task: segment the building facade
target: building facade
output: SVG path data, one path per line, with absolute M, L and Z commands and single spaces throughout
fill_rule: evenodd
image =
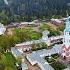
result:
M 66 26 L 64 30 L 64 32 L 63 43 L 62 50 L 62 56 L 65 60 L 70 61 L 70 17 L 68 17 L 65 22 Z
M 3 35 L 5 33 L 6 29 L 4 25 L 0 23 L 0 35 Z
M 43 42 L 44 42 L 48 45 L 46 46 L 50 46 L 50 40 L 48 36 L 49 33 L 51 33 L 47 30 L 46 30 L 42 32 L 42 38 Z

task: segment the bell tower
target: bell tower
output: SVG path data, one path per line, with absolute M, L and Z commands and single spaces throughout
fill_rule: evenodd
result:
M 65 60 L 70 61 L 70 17 L 68 17 L 65 22 L 66 26 L 64 30 L 64 32 L 63 43 L 62 50 L 62 56 Z

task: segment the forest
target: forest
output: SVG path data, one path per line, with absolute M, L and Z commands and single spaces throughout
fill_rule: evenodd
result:
M 4 23 L 5 24 L 9 24 L 11 22 L 15 22 L 26 21 L 30 21 L 36 19 L 47 19 L 48 17 L 48 19 L 53 17 L 53 16 L 57 17 L 58 15 L 58 18 L 63 17 L 67 16 L 66 15 L 66 12 L 67 10 L 70 15 L 70 11 L 69 13 L 70 9 L 70 0 L 4 0 L 0 0 L 0 22 Z M 5 2 L 7 1 L 7 3 Z

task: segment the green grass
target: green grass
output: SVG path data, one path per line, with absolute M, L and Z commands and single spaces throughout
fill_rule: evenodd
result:
M 55 30 L 53 26 L 53 28 L 47 24 L 43 23 L 42 24 L 40 27 L 40 28 L 43 32 L 43 30 L 48 30 L 50 32 L 49 36 L 55 36 L 60 35 L 60 31 L 59 30 Z
M 62 63 L 58 61 L 55 61 L 51 64 L 50 65 L 56 70 L 62 70 L 66 68 L 66 66 Z
M 55 59 L 57 59 L 59 56 L 59 54 L 57 53 L 52 55 L 51 56 Z
M 66 68 L 66 66 L 62 63 L 59 61 L 58 60 L 59 55 L 58 54 L 55 54 L 51 55 L 51 56 L 50 60 L 48 56 L 45 57 L 45 61 L 46 59 L 48 63 L 56 70 L 62 70 Z
M 12 54 L 10 53 L 3 53 L 5 54 L 1 54 L 0 62 L 1 66 L 0 65 L 0 70 L 2 69 L 3 70 L 17 70 L 16 67 L 15 63 L 16 61 Z
M 26 29 L 22 28 L 24 29 L 17 28 L 15 29 L 14 30 L 14 31 L 16 34 L 23 33 L 22 35 L 24 38 L 26 33 L 27 39 L 26 40 L 28 40 L 28 39 L 30 40 L 34 39 L 32 40 L 36 40 L 40 38 L 41 38 L 42 34 L 32 30 L 31 28 L 24 28 Z
M 0 37 L 0 51 L 5 52 L 8 48 L 9 50 L 12 46 L 16 46 L 14 45 L 20 43 L 27 41 L 33 40 L 37 40 L 41 38 L 42 36 L 42 34 L 33 30 L 32 28 L 25 28 L 21 29 L 19 28 L 15 28 L 12 30 L 13 34 L 14 35 L 9 35 L 5 34 L 1 36 Z
M 43 49 L 47 49 L 48 47 L 46 43 L 39 43 L 37 44 L 33 44 L 32 47 L 32 51 L 42 50 Z

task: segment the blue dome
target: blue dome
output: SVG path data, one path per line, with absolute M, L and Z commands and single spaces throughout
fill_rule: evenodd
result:
M 70 28 L 67 28 L 63 31 L 66 32 L 70 32 Z

